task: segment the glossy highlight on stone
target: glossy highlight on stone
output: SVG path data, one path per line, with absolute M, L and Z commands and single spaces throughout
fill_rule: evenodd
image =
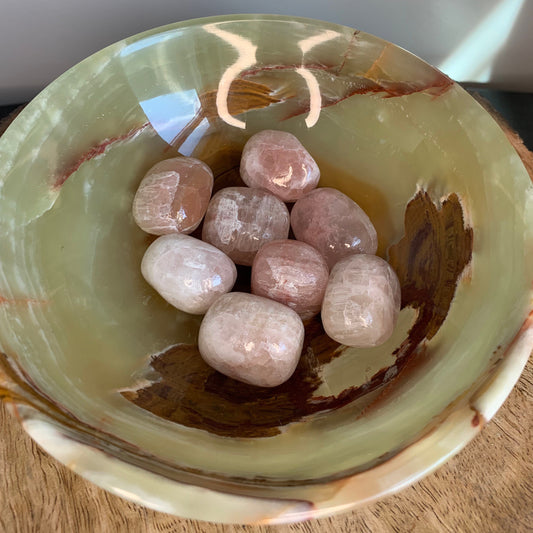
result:
M 251 283 L 252 293 L 283 303 L 298 313 L 303 320 L 311 318 L 320 312 L 321 306 L 329 275 L 329 271 L 326 261 L 318 251 L 302 241 L 286 240 L 274 241 L 263 246 L 257 254 L 253 262 Z
M 138 226 L 148 233 L 159 235 L 174 233 L 190 233 L 199 226 L 207 208 L 213 187 L 213 174 L 209 167 L 200 160 L 187 157 L 177 157 L 161 161 L 153 166 L 147 173 L 140 184 L 133 201 L 133 216 Z
M 304 336 L 304 327 L 301 319 L 293 310 L 277 302 L 247 293 L 232 292 L 220 297 L 207 312 L 200 327 L 198 343 L 199 350 L 205 362 L 223 374 L 245 383 L 265 387 L 274 387 L 286 381 L 293 374 L 301 354 Z
M 263 130 L 250 138 L 246 144 L 243 151 L 240 169 L 242 179 L 248 186 L 268 190 L 285 202 L 293 202 L 302 197 L 317 186 L 320 178 L 320 171 L 316 163 L 309 153 L 295 136 L 287 132 L 272 130 Z
M 148 247 L 141 264 L 141 271 L 147 282 L 166 300 L 172 305 L 181 310 L 193 314 L 204 314 L 218 297 L 231 290 L 235 282 L 237 274 L 235 265 L 225 254 L 213 246 L 198 239 L 183 234 L 172 234 L 159 237 Z
M 291 212 L 291 225 L 296 238 L 313 246 L 324 256 L 330 269 L 343 257 L 355 253 L 374 254 L 377 249 L 378 242 L 376 230 L 366 213 L 350 198 L 336 189 L 330 188 L 319 188 L 311 192 L 303 198 L 295 203 Z
M 361 347 L 373 347 L 384 343 L 392 334 L 399 314 L 401 301 L 400 284 L 394 271 L 387 262 L 377 256 L 364 254 L 354 254 L 340 260 L 333 268 L 326 290 L 322 307 L 322 323 L 327 334 L 333 339 L 347 346 Z
M 228 187 L 215 194 L 209 204 L 205 217 L 202 232 L 202 239 L 217 247 L 225 253 L 237 264 L 251 266 L 257 251 L 267 242 L 287 238 L 290 225 L 289 213 L 284 203 L 267 191 L 245 187 Z

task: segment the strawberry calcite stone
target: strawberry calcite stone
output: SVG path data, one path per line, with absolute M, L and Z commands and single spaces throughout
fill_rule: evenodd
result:
M 329 269 L 323 257 L 318 251 L 308 244 L 293 240 L 272 241 L 260 249 L 255 258 L 252 267 L 251 287 L 252 293 L 275 300 L 290 307 L 304 320 L 310 319 L 320 312 L 321 306 L 329 275 Z
M 245 187 L 228 187 L 217 192 L 211 200 L 206 213 L 202 230 L 202 239 L 217 247 L 225 253 L 237 264 L 251 266 L 257 251 L 267 242 L 287 238 L 290 226 L 290 218 L 286 205 L 269 192 Z
M 376 230 L 366 213 L 350 198 L 336 189 L 330 188 L 320 188 L 313 191 L 295 203 L 291 212 L 291 225 L 296 239 L 308 243 L 319 251 L 325 258 L 330 269 L 343 257 L 355 253 L 374 254 L 377 249 L 378 242 Z
M 237 273 L 234 263 L 222 252 L 213 246 L 198 239 L 182 234 L 172 234 L 159 237 L 153 242 L 146 251 L 141 264 L 141 272 L 148 283 L 166 300 L 172 305 L 181 310 L 193 314 L 204 314 L 217 298 L 231 290 L 236 280 Z
M 286 381 L 293 374 L 301 354 L 304 336 L 304 327 L 301 319 L 293 310 L 277 302 L 247 293 L 232 292 L 218 298 L 204 317 L 199 332 L 199 350 L 206 363 L 220 372 L 234 379 L 250 384 L 265 387 L 274 387 Z
M 210 199 L 213 186 L 213 175 L 209 167 L 204 163 L 194 158 L 178 157 L 162 161 L 153 166 L 147 173 L 140 184 L 133 201 L 133 217 L 138 226 L 147 233 L 158 235 L 174 233 L 190 233 L 198 227 L 205 213 Z
M 401 304 L 400 284 L 394 271 L 387 262 L 377 256 L 362 254 L 354 254 L 340 260 L 331 271 L 322 306 L 322 323 L 327 334 L 333 339 L 345 345 L 357 347 L 373 347 L 384 343 L 391 335 L 395 327 Z
M 320 172 L 316 163 L 309 153 L 295 136 L 287 132 L 272 130 L 264 130 L 252 136 L 245 145 L 241 160 L 240 171 L 243 181 L 250 187 L 259 188 L 268 190 L 285 202 L 293 202 L 302 197 L 317 186 L 320 178 Z

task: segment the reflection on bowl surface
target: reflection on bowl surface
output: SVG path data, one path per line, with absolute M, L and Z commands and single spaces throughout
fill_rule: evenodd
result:
M 121 495 L 159 509 L 189 517 L 230 522 L 291 521 L 335 512 L 395 490 L 435 467 L 470 440 L 501 404 L 519 375 L 533 344 L 531 317 L 533 196 L 531 182 L 522 164 L 496 123 L 467 93 L 441 73 L 405 51 L 376 37 L 329 23 L 275 16 L 231 16 L 191 21 L 153 30 L 110 46 L 71 69 L 31 102 L 0 140 L 0 392 L 16 406 L 27 430 L 45 449 L 93 481 Z M 266 128 L 288 131 L 296 135 L 321 166 L 321 186 L 335 187 L 356 200 L 370 217 L 379 235 L 378 254 L 390 260 L 402 283 L 402 312 L 394 335 L 382 346 L 370 349 L 346 348 L 326 337 L 317 318 L 307 323 L 303 357 L 291 381 L 271 390 L 248 386 L 220 375 L 203 363 L 197 349 L 198 317 L 179 312 L 164 302 L 142 279 L 139 262 L 152 239 L 136 226 L 131 215 L 132 198 L 144 173 L 158 161 L 181 154 L 203 160 L 213 169 L 216 189 L 242 184 L 237 170 L 243 145 L 252 134 Z

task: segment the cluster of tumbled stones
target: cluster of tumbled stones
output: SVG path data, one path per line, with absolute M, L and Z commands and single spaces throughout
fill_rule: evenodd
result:
M 378 243 L 375 229 L 365 212 L 349 197 L 334 188 L 317 188 L 321 173 L 315 161 L 294 135 L 282 131 L 266 130 L 252 136 L 244 147 L 240 168 L 241 176 L 247 187 L 227 187 L 212 196 L 213 174 L 206 164 L 196 159 L 181 157 L 161 161 L 151 168 L 141 182 L 133 201 L 133 216 L 140 229 L 159 236 L 149 247 L 142 260 L 141 271 L 147 282 L 170 304 L 183 311 L 194 314 L 204 314 L 198 338 L 199 351 L 206 362 L 221 373 L 246 383 L 267 387 L 277 386 L 287 380 L 294 372 L 301 354 L 304 337 L 304 322 L 320 313 L 326 333 L 341 344 L 359 347 L 378 346 L 389 338 L 395 326 L 400 307 L 400 287 L 397 277 L 387 262 L 375 255 Z M 251 266 L 251 293 L 231 292 L 237 277 L 236 264 Z M 189 236 L 203 221 L 202 240 Z M 296 240 L 288 238 L 291 226 Z M 284 202 L 293 203 L 291 213 Z

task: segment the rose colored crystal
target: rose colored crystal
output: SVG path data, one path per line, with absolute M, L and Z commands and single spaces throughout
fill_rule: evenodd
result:
M 296 238 L 313 246 L 324 256 L 330 269 L 338 260 L 347 255 L 355 253 L 375 254 L 377 247 L 377 233 L 366 213 L 351 199 L 336 189 L 330 188 L 319 188 L 311 192 L 306 196 L 295 203 L 291 212 L 291 225 Z
M 333 339 L 348 346 L 363 347 L 379 346 L 392 335 L 400 309 L 401 297 L 399 281 L 394 271 L 387 262 L 377 256 L 362 254 L 354 254 L 340 260 L 333 268 L 326 290 L 322 307 L 322 320 L 325 331 Z
M 213 175 L 209 167 L 204 163 L 196 159 L 185 157 L 178 157 L 159 162 L 150 169 L 141 182 L 135 196 L 133 203 L 133 216 L 139 227 L 148 233 L 159 235 L 174 233 L 191 233 L 200 224 L 208 205 L 213 185 Z
M 285 202 L 292 202 L 302 197 L 317 186 L 320 178 L 320 171 L 315 161 L 295 136 L 287 132 L 272 130 L 264 130 L 252 136 L 245 145 L 242 156 L 240 170 L 243 181 L 249 186 L 268 190 Z
M 320 312 L 322 302 L 329 275 L 327 264 L 321 254 L 311 246 L 305 243 L 293 240 L 282 240 L 271 242 L 263 246 L 256 255 L 252 267 L 252 276 L 251 283 L 252 293 L 275 300 L 288 306 L 300 315 L 303 320 L 307 320 Z
M 146 280 L 164 299 L 177 308 L 183 311 L 194 314 L 204 314 L 218 297 L 231 290 L 235 282 L 237 274 L 235 265 L 224 253 L 207 243 L 189 236 L 181 234 L 172 234 L 159 237 L 149 246 L 142 260 L 141 269 L 143 275 Z
M 209 310 L 202 321 L 199 334 L 199 350 L 206 363 L 225 375 L 246 383 L 266 387 L 274 387 L 289 379 L 296 367 L 302 351 L 304 332 L 303 324 L 299 316 L 291 309 L 277 302 L 251 294 L 234 292 L 220 297 Z
M 237 264 L 250 266 L 257 252 L 265 243 L 275 240 L 287 238 L 290 225 L 290 220 L 287 208 L 281 201 L 269 192 L 245 187 L 228 187 L 215 194 L 209 204 L 204 221 L 202 236 L 203 240 L 212 244 L 224 252 Z

